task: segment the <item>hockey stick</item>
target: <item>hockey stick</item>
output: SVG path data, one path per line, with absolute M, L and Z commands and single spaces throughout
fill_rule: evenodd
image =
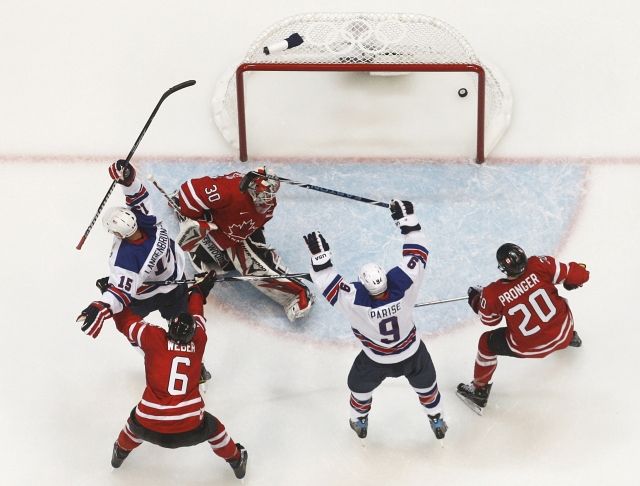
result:
M 467 300 L 469 296 L 465 296 L 463 297 L 462 297 L 447 299 L 435 301 L 420 303 L 414 305 L 414 307 L 420 307 L 434 305 L 451 302 L 458 301 Z
M 302 278 L 310 280 L 310 274 L 306 273 L 296 273 L 292 274 L 286 274 L 275 276 L 226 276 L 216 277 L 215 282 L 242 281 L 271 280 L 275 280 L 283 278 Z M 201 276 L 201 278 L 169 280 L 154 282 L 145 282 L 144 285 L 169 285 L 186 283 L 184 284 L 193 284 L 201 282 L 206 274 Z
M 382 207 L 389 208 L 389 204 L 363 197 L 342 192 L 310 184 L 300 182 L 278 176 L 267 174 L 262 174 L 252 171 L 249 173 L 257 177 L 261 177 L 269 179 L 276 180 L 300 187 L 338 196 L 362 202 Z M 241 191 L 245 192 L 246 188 L 241 187 Z
M 194 85 L 197 82 L 194 80 L 189 80 L 174 86 L 165 92 L 161 97 L 147 121 L 125 160 L 127 164 L 128 164 L 156 114 L 164 100 L 173 93 L 184 88 Z M 101 202 L 94 216 L 81 239 L 76 247 L 77 251 L 81 249 L 87 237 L 115 187 L 117 181 L 112 181 L 111 185 Z
M 148 174 L 146 177 L 158 190 L 165 198 L 168 202 L 168 203 L 177 214 L 180 215 L 180 208 L 164 189 L 161 187 L 152 174 Z

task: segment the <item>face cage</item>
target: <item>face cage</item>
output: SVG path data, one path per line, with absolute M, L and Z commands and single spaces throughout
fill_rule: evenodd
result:
M 279 188 L 279 181 L 275 181 L 264 179 L 257 179 L 250 187 L 248 191 L 255 204 L 259 206 L 265 206 L 272 205 L 274 200 L 276 199 L 276 193 Z

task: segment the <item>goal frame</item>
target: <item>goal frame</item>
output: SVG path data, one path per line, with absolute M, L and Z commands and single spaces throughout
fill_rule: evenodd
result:
M 427 63 L 405 64 L 348 63 L 242 63 L 237 68 L 235 74 L 237 105 L 239 157 L 242 162 L 246 162 L 248 158 L 245 91 L 244 74 L 248 72 L 387 72 L 394 73 L 417 72 L 469 72 L 477 74 L 477 90 L 476 137 L 476 163 L 480 164 L 485 161 L 485 88 L 486 81 L 485 70 L 481 65 L 466 63 L 445 63 L 437 64 Z

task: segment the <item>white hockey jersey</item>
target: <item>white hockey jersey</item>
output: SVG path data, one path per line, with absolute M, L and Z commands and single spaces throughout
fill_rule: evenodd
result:
M 100 299 L 109 304 L 113 313 L 118 313 L 131 303 L 132 299 L 143 300 L 160 293 L 167 293 L 174 289 L 177 285 L 155 285 L 148 282 L 163 282 L 167 280 L 174 280 L 183 276 L 185 264 L 184 253 L 169 236 L 167 230 L 156 218 L 148 192 L 137 177 L 129 187 L 122 185 L 127 205 L 136 216 L 138 227 L 145 235 L 141 241 L 132 242 L 114 237 L 109 263 L 110 267 L 109 286 Z
M 387 272 L 387 299 L 374 300 L 360 282 L 348 283 L 332 267 L 316 272 L 312 268 L 311 275 L 313 281 L 331 305 L 340 309 L 350 322 L 354 334 L 360 341 L 365 353 L 374 361 L 385 364 L 396 363 L 408 358 L 416 352 L 420 342 L 413 320 L 413 310 L 424 275 L 428 253 L 425 245 L 426 239 L 422 231 L 414 231 L 406 235 L 402 250 L 402 263 Z

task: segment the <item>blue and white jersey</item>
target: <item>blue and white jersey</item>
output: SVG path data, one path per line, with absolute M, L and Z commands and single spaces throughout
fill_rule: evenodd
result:
M 316 272 L 311 270 L 312 279 L 329 303 L 340 310 L 349 320 L 354 334 L 360 341 L 365 353 L 374 361 L 385 364 L 396 363 L 408 358 L 416 352 L 420 343 L 413 320 L 413 310 L 424 275 L 428 253 L 425 245 L 426 239 L 422 231 L 415 231 L 406 235 L 402 250 L 402 263 L 387 272 L 387 297 L 379 300 L 373 298 L 360 282 L 348 283 L 332 267 Z
M 132 299 L 143 300 L 160 293 L 167 293 L 174 289 L 177 285 L 155 285 L 148 282 L 162 282 L 183 277 L 185 262 L 184 253 L 169 236 L 167 230 L 156 218 L 148 192 L 142 183 L 136 178 L 130 187 L 123 186 L 127 206 L 132 210 L 136 217 L 138 228 L 145 234 L 141 240 L 133 242 L 115 237 L 109 261 L 110 268 L 109 287 L 102 295 L 101 300 L 109 304 L 114 313 L 120 312 L 131 303 Z

